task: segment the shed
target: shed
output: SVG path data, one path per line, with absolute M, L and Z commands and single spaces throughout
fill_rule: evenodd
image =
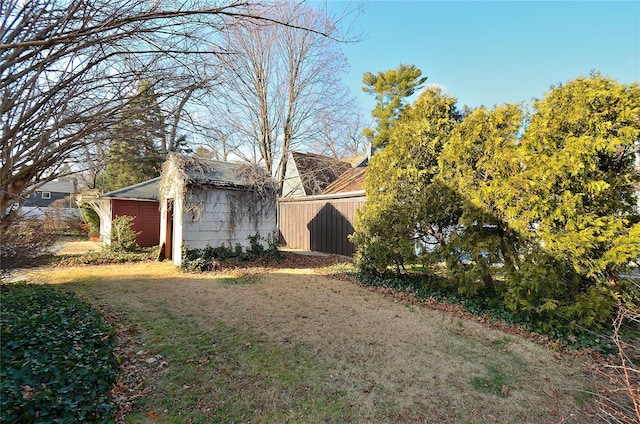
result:
M 266 248 L 266 237 L 273 237 L 276 229 L 276 184 L 263 167 L 245 163 L 227 162 L 186 156 L 175 153 L 170 153 L 163 167 L 160 184 L 161 206 L 161 219 L 160 240 L 162 247 L 161 255 L 172 260 L 177 266 L 182 262 L 181 247 L 188 249 L 201 249 L 208 246 L 215 247 L 223 245 L 233 248 L 238 244 L 244 248 L 251 246 L 248 237 L 259 234 Z
M 128 215 L 134 217 L 132 229 L 139 233 L 136 239 L 138 245 L 144 247 L 158 246 L 160 238 L 160 216 L 158 184 L 160 179 L 155 178 L 150 180 L 109 192 L 104 194 L 99 197 L 103 213 L 99 213 L 101 219 L 100 234 L 103 241 L 108 244 L 110 243 L 111 226 L 112 220 L 118 216 Z

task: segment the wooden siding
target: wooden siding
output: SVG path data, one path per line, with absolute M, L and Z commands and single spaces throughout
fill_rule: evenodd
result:
M 126 215 L 134 217 L 133 226 L 133 230 L 140 233 L 136 239 L 137 244 L 144 247 L 151 247 L 159 244 L 160 236 L 160 219 L 159 202 L 112 199 L 112 219 L 118 216 Z
M 313 196 L 291 199 L 279 199 L 278 204 L 278 225 L 280 232 L 280 243 L 290 248 L 315 251 L 350 256 L 355 253 L 355 246 L 348 240 L 348 236 L 354 232 L 354 224 L 356 212 L 367 200 L 363 192 Z

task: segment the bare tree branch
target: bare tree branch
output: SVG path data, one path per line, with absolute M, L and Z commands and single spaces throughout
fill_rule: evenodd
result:
M 220 74 L 215 69 L 219 58 L 230 53 L 220 40 L 227 31 L 246 28 L 281 26 L 299 28 L 295 22 L 279 21 L 269 13 L 270 6 L 256 4 L 250 1 L 219 1 L 187 0 L 178 5 L 165 0 L 91 0 L 72 2 L 61 0 L 10 0 L 1 2 L 0 11 L 0 218 L 4 219 L 21 197 L 31 188 L 55 178 L 60 167 L 66 162 L 84 163 L 86 156 L 100 151 L 92 143 L 109 140 L 111 129 L 141 80 L 150 81 L 170 118 L 169 141 L 175 142 L 181 117 L 188 117 L 187 109 L 196 89 L 209 87 Z M 321 35 L 315 27 L 308 30 Z

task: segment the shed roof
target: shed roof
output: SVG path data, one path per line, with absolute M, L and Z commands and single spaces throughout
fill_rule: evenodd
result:
M 312 195 L 321 194 L 325 188 L 347 170 L 352 168 L 350 164 L 334 158 L 318 154 L 293 151 L 291 154 L 294 161 L 306 195 Z
M 209 159 L 199 158 L 176 154 L 175 153 L 170 156 L 169 160 L 174 161 L 175 165 L 182 171 L 185 176 L 185 183 L 188 185 L 206 185 L 218 187 L 239 188 L 247 188 L 256 186 L 273 187 L 275 190 L 275 181 L 269 176 L 264 168 L 254 164 L 238 162 L 227 162 Z
M 323 194 L 331 194 L 351 192 L 364 190 L 364 184 L 366 173 L 366 167 L 350 168 L 342 174 L 333 182 L 327 186 L 323 192 Z
M 157 177 L 150 180 L 109 192 L 102 195 L 100 197 L 105 198 L 125 200 L 157 201 L 159 200 L 159 180 L 161 178 Z

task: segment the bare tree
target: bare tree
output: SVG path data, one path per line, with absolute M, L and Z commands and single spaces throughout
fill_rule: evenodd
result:
M 221 119 L 221 126 L 226 127 L 225 134 L 233 134 L 243 142 L 248 143 L 252 150 L 258 147 L 268 173 L 273 174 L 274 155 L 279 124 L 280 97 L 274 95 L 277 89 L 275 78 L 276 60 L 276 28 L 270 25 L 257 24 L 234 28 L 226 34 L 225 45 L 230 54 L 223 58 L 224 65 L 229 71 L 227 77 L 223 82 L 219 95 L 220 101 L 218 115 Z
M 313 146 L 312 151 L 316 153 L 333 157 L 339 159 L 354 157 L 366 153 L 368 142 L 363 133 L 363 129 L 368 127 L 370 123 L 365 122 L 364 114 L 359 110 L 354 101 L 346 101 L 345 104 L 352 105 L 334 113 L 319 116 L 320 120 L 324 123 L 321 127 L 321 133 Z
M 178 121 L 185 116 L 185 104 L 192 99 L 194 91 L 218 76 L 212 69 L 215 63 L 211 58 L 226 54 L 219 44 L 221 34 L 230 29 L 261 23 L 278 24 L 263 8 L 247 1 L 226 1 L 216 5 L 213 1 L 189 0 L 176 4 L 162 0 L 89 0 L 73 2 L 62 0 L 9 0 L 0 2 L 0 157 L 0 216 L 3 222 L 20 198 L 34 187 L 55 178 L 64 163 L 83 163 L 85 156 L 96 151 L 92 144 L 99 140 L 108 140 L 110 130 L 141 80 L 151 81 L 167 110 L 174 111 L 167 141 L 176 142 Z M 166 91 L 158 90 L 162 86 L 171 88 Z
M 277 176 L 281 194 L 289 152 L 304 145 L 312 146 L 318 143 L 328 126 L 335 127 L 339 122 L 332 122 L 322 117 L 339 115 L 339 111 L 349 107 L 348 89 L 341 83 L 341 77 L 348 67 L 337 40 L 343 37 L 335 21 L 324 11 L 310 6 L 285 0 L 273 3 L 269 16 L 275 21 L 286 22 L 288 26 L 266 25 L 259 23 L 251 27 L 246 26 L 229 31 L 225 46 L 229 53 L 225 58 L 225 65 L 232 70 L 233 78 L 225 79 L 221 85 L 223 101 L 230 111 L 230 119 L 223 123 L 238 138 L 245 143 L 244 153 L 259 152 L 259 156 L 270 173 Z M 302 31 L 298 28 L 309 28 L 316 31 Z

